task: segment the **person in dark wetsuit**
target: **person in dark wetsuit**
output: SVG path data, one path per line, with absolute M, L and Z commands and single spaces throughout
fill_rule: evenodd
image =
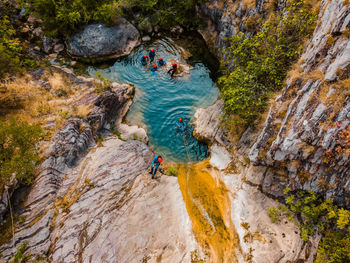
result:
M 181 117 L 176 123 L 177 129 L 182 132 L 184 132 L 186 127 L 185 123 Z
M 160 156 L 155 156 L 152 161 L 151 170 L 150 174 L 152 174 L 152 179 L 154 179 L 158 168 L 160 165 L 162 161 L 162 157 Z
M 167 64 L 166 63 L 160 56 L 158 59 L 158 63 L 157 61 L 159 67 L 161 67 Z
M 150 62 L 152 63 L 153 62 L 155 57 L 155 53 L 154 49 L 150 49 L 149 54 Z
M 152 65 L 154 66 L 150 67 L 150 69 L 152 72 L 156 72 L 158 69 L 156 65 Z
M 149 56 L 145 55 L 141 58 L 141 63 L 143 66 L 147 65 L 148 61 L 148 57 Z
M 172 78 L 175 73 L 177 69 L 177 64 L 176 63 L 172 63 L 172 67 L 169 69 L 168 73 L 172 72 L 171 73 L 171 76 Z

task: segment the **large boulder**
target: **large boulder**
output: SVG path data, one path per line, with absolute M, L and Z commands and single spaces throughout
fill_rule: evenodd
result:
M 73 57 L 79 57 L 87 59 L 93 59 L 100 60 L 120 57 L 130 54 L 134 47 L 140 44 L 140 35 L 138 31 L 134 26 L 124 19 L 120 18 L 120 23 L 111 27 L 108 27 L 102 24 L 93 24 L 85 26 L 82 31 L 72 36 L 67 42 L 67 52 Z

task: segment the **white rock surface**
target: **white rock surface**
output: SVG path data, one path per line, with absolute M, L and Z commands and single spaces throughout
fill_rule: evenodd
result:
M 191 223 L 187 215 L 178 184 L 176 178 L 163 176 L 154 181 L 146 171 L 152 158 L 152 154 L 146 145 L 137 141 L 123 142 L 117 139 L 111 139 L 103 142 L 103 146 L 88 154 L 85 159 L 67 178 L 66 184 L 82 188 L 88 179 L 92 187 L 86 186 L 79 197 L 69 209 L 69 213 L 60 213 L 52 237 L 54 243 L 52 257 L 53 262 L 76 262 L 80 259 L 84 262 L 141 262 L 147 260 L 147 262 L 190 262 L 190 252 L 198 248 L 191 232 Z
M 210 160 L 210 164 L 216 167 L 221 170 L 227 168 L 227 167 L 231 161 L 231 157 L 230 154 L 224 147 L 217 144 L 215 144 L 210 147 L 210 153 L 211 155 Z

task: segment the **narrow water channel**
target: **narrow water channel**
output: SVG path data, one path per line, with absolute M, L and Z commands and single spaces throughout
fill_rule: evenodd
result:
M 192 133 L 193 128 L 191 122 L 196 109 L 200 107 L 206 107 L 214 103 L 218 97 L 219 93 L 217 88 L 210 76 L 210 71 L 204 62 L 204 57 L 193 60 L 184 58 L 193 57 L 193 55 L 179 46 L 169 38 L 165 38 L 146 45 L 142 45 L 130 55 L 126 58 L 120 59 L 111 65 L 90 66 L 88 69 L 89 74 L 95 77 L 97 72 L 102 73 L 108 80 L 132 84 L 136 86 L 136 93 L 133 105 L 127 117 L 127 121 L 131 124 L 136 124 L 145 128 L 149 137 L 150 145 L 154 148 L 154 152 L 163 156 L 167 161 L 174 162 L 195 162 L 205 159 L 208 155 L 207 146 L 199 142 L 193 138 Z M 155 74 L 151 73 L 149 69 L 150 65 L 145 67 L 141 65 L 140 60 L 142 55 L 147 54 L 147 49 L 154 48 L 156 52 L 156 59 L 161 56 L 167 63 L 174 59 L 179 62 L 186 64 L 190 64 L 191 68 L 189 74 L 179 77 L 171 78 L 164 68 L 160 68 Z M 182 134 L 176 131 L 176 122 L 179 118 L 183 118 L 188 125 L 185 140 Z

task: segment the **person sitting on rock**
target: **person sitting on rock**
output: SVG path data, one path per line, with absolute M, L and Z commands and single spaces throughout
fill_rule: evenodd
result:
M 157 67 L 156 65 L 152 65 L 154 66 L 150 67 L 150 69 L 152 72 L 156 72 L 158 68 Z
M 150 62 L 152 63 L 154 60 L 155 56 L 155 52 L 153 48 L 151 50 L 150 48 L 149 54 Z
M 160 56 L 158 59 L 158 66 L 161 67 L 165 65 L 166 65 L 166 63 Z
M 171 73 L 171 76 L 172 78 L 175 73 L 177 69 L 177 64 L 176 63 L 172 63 L 172 67 L 169 69 L 168 73 L 172 72 Z
M 158 168 L 160 165 L 162 161 L 162 157 L 160 156 L 155 156 L 152 161 L 151 170 L 150 174 L 152 174 L 152 179 L 154 179 Z
M 141 59 L 141 63 L 143 66 L 147 65 L 148 61 L 149 60 L 147 55 L 144 55 Z
M 185 123 L 181 117 L 176 123 L 177 129 L 182 132 L 184 132 L 186 127 Z

